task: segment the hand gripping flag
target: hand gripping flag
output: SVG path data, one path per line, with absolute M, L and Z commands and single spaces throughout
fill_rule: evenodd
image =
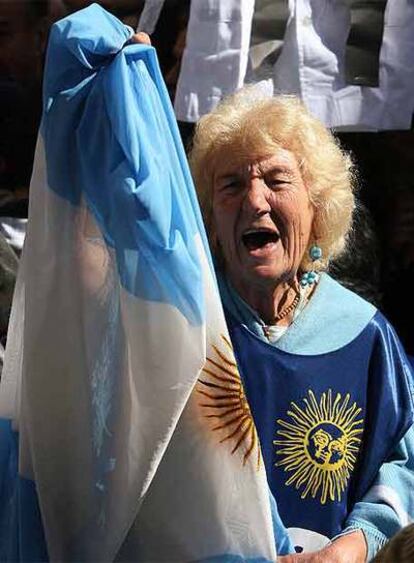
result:
M 37 146 L 31 189 L 30 218 L 14 302 L 0 396 L 2 477 L 0 483 L 0 556 L 3 560 L 38 561 L 219 561 L 272 561 L 276 557 L 268 490 L 255 428 L 242 388 L 222 312 L 207 243 L 189 171 L 166 90 L 152 47 L 128 44 L 132 31 L 97 5 L 93 5 L 53 25 L 45 68 L 43 117 Z

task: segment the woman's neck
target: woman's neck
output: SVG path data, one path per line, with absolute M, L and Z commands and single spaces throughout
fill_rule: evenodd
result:
M 230 277 L 230 282 L 244 301 L 256 312 L 265 324 L 272 325 L 276 324 L 281 326 L 290 324 L 297 304 L 299 299 L 299 283 L 296 278 L 288 281 L 282 281 L 275 285 L 259 285 L 247 284 L 234 280 Z

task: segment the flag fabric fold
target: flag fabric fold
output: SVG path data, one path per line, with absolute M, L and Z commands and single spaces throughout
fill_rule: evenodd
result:
M 133 31 L 95 4 L 56 23 L 51 32 L 45 70 L 43 115 L 32 178 L 29 226 L 16 288 L 0 392 L 1 433 L 4 437 L 0 460 L 7 470 L 0 482 L 0 494 L 5 501 L 0 509 L 0 559 L 31 560 L 72 561 L 271 561 L 277 558 L 267 484 L 256 431 L 243 390 L 223 315 L 203 225 L 176 123 L 153 48 L 127 43 Z M 36 554 L 22 554 L 19 544 L 29 546 L 22 523 L 23 515 L 33 514 L 34 545 L 45 544 Z M 9 540 L 17 528 L 19 539 Z

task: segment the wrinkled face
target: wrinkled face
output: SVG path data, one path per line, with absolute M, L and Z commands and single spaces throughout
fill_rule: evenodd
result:
M 271 287 L 285 280 L 292 279 L 296 274 L 309 241 L 313 217 L 313 208 L 295 156 L 292 152 L 281 148 L 272 156 L 249 164 L 243 163 L 232 163 L 224 157 L 216 168 L 213 181 L 213 226 L 225 260 L 226 271 L 235 286 L 257 284 Z

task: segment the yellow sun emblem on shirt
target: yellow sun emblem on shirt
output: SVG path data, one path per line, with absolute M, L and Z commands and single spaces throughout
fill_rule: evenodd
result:
M 303 400 L 305 406 L 301 408 L 293 402 L 288 413 L 289 421 L 279 419 L 277 434 L 280 437 L 272 442 L 278 447 L 276 453 L 281 459 L 275 464 L 291 475 L 284 484 L 293 485 L 300 491 L 302 500 L 310 495 L 314 498 L 320 498 L 321 505 L 329 501 L 340 501 L 354 467 L 361 442 L 360 436 L 363 431 L 363 418 L 358 418 L 362 410 L 355 402 L 350 406 L 350 393 L 343 398 L 338 392 L 334 400 L 331 389 L 323 393 L 318 402 L 311 389 Z

